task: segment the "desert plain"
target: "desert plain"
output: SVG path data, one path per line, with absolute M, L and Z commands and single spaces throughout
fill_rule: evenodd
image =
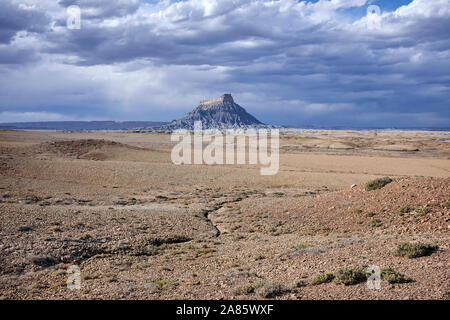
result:
M 312 130 L 284 130 L 280 137 L 280 167 L 277 175 L 260 176 L 260 165 L 174 165 L 171 160 L 172 143 L 169 134 L 141 132 L 108 132 L 0 131 L 0 295 L 2 299 L 339 299 L 450 299 L 450 132 L 384 130 L 380 131 Z M 365 280 L 345 283 L 339 274 L 373 265 L 382 270 L 391 270 L 395 281 L 383 274 L 379 289 L 369 288 Z M 434 250 L 412 258 L 398 253 L 398 246 L 407 243 L 432 245 Z M 80 289 L 67 286 L 71 265 L 80 269 Z M 369 181 L 388 176 L 392 182 L 378 189 L 368 191 L 365 187 Z

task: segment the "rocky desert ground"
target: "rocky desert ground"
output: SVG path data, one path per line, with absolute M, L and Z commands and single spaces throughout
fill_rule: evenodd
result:
M 8 131 L 0 131 L 0 294 L 2 299 L 368 299 L 450 299 L 450 132 L 400 131 L 286 130 L 280 138 L 280 170 L 276 176 L 261 176 L 258 165 L 173 165 L 170 156 L 172 143 L 168 134 L 127 132 L 80 132 Z M 367 288 L 366 266 L 377 266 L 382 273 L 379 290 Z M 80 267 L 80 289 L 71 289 L 66 286 L 71 266 Z M 367 182 L 388 176 L 392 181 L 367 190 Z

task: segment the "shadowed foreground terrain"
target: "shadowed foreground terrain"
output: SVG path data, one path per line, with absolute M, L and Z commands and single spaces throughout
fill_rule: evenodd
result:
M 331 299 L 448 299 L 450 295 L 449 258 L 450 226 L 450 133 L 444 132 L 360 131 L 293 130 L 284 133 L 280 140 L 280 172 L 274 176 L 260 176 L 259 166 L 237 165 L 218 166 L 190 165 L 174 166 L 169 158 L 172 146 L 169 135 L 142 133 L 0 131 L 0 293 L 4 299 L 218 299 L 222 298 Z M 382 271 L 381 290 L 370 290 L 357 271 L 366 266 L 378 266 Z M 81 290 L 69 290 L 66 285 L 67 267 L 78 265 L 81 271 Z M 379 189 L 368 191 L 364 187 L 368 181 L 388 175 L 393 181 Z M 404 243 L 433 245 L 421 248 L 397 250 Z

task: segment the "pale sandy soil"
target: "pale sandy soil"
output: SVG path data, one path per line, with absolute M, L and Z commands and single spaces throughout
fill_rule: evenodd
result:
M 170 159 L 171 143 L 169 135 L 141 133 L 0 131 L 0 296 L 6 299 L 201 299 L 262 298 L 258 293 L 239 294 L 235 289 L 247 284 L 274 283 L 290 287 L 295 280 L 302 280 L 304 285 L 278 295 L 275 299 L 448 299 L 450 295 L 449 259 L 450 227 L 450 211 L 446 204 L 450 199 L 450 132 L 360 131 L 293 130 L 283 133 L 280 143 L 280 172 L 274 176 L 260 176 L 259 166 L 237 165 L 218 166 L 190 165 L 175 166 Z M 340 268 L 364 266 L 390 267 L 412 278 L 410 283 L 390 284 L 383 280 L 381 290 L 371 290 L 363 283 L 347 286 L 334 282 L 313 286 L 310 281 L 321 272 L 336 273 Z M 417 241 L 438 245 L 439 249 L 431 255 L 413 259 L 395 256 L 393 252 L 399 243 Z M 68 290 L 66 269 L 72 265 L 80 266 L 81 273 L 81 290 Z M 364 183 L 383 176 L 389 176 L 395 180 L 380 190 L 365 191 Z M 410 207 L 409 213 L 399 213 L 403 207 Z

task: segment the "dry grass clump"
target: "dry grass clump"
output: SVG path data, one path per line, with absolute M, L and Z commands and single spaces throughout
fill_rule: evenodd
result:
M 317 275 L 316 275 L 311 282 L 312 285 L 317 285 L 331 282 L 335 277 L 333 274 L 329 273 L 321 273 Z
M 176 281 L 163 279 L 152 282 L 159 288 L 157 289 L 164 290 L 169 289 L 175 287 L 176 287 L 180 284 Z
M 298 250 L 303 250 L 311 246 L 307 244 L 299 244 L 295 246 L 294 245 L 293 249 Z
M 294 290 L 295 289 L 306 286 L 307 284 L 305 280 L 301 279 L 298 279 L 294 280 L 290 286 L 290 288 Z
M 82 276 L 83 281 L 84 280 L 88 280 L 99 279 L 100 277 L 100 275 L 98 274 L 86 274 Z
M 450 200 L 449 200 L 445 202 L 442 206 L 447 209 L 450 209 Z
M 286 293 L 290 292 L 295 288 L 302 286 L 304 283 L 294 282 L 292 286 L 292 289 L 280 284 L 274 283 L 269 283 L 259 282 L 257 283 L 244 285 L 237 288 L 233 291 L 233 295 L 247 295 L 255 293 L 262 298 L 271 298 L 282 295 Z
M 416 210 L 416 215 L 419 216 L 424 216 L 431 212 L 431 209 L 428 207 L 424 207 L 426 208 Z
M 265 284 L 261 282 L 257 282 L 259 283 L 248 284 L 238 287 L 237 288 L 233 290 L 233 294 L 236 295 L 248 295 L 254 293 L 256 289 L 264 285 Z
M 347 268 L 343 268 L 338 271 L 336 275 L 336 281 L 339 283 L 346 285 L 352 285 L 357 284 L 363 282 L 367 280 L 367 273 L 365 267 L 359 267 L 351 269 Z
M 275 283 L 265 283 L 265 284 L 256 289 L 255 292 L 258 295 L 263 298 L 272 298 L 277 296 L 282 295 L 291 291 L 292 290 L 288 288 L 283 285 Z
M 369 226 L 374 227 L 378 227 L 382 226 L 382 221 L 379 219 L 373 219 L 373 220 L 369 222 Z
M 438 249 L 438 246 L 436 245 L 421 243 L 401 243 L 403 244 L 399 244 L 394 252 L 394 255 L 404 257 L 412 258 L 416 258 L 430 255 Z
M 397 271 L 393 269 L 389 268 L 383 268 L 381 271 L 381 278 L 391 284 L 398 283 L 407 283 L 412 281 L 412 279 Z
M 408 206 L 404 206 L 400 207 L 398 211 L 400 212 L 398 213 L 409 213 L 414 210 L 413 208 L 407 205 Z
M 371 181 L 367 183 L 365 187 L 366 191 L 370 191 L 383 188 L 385 186 L 393 181 L 391 178 L 387 177 L 383 177 L 383 178 L 376 179 Z

